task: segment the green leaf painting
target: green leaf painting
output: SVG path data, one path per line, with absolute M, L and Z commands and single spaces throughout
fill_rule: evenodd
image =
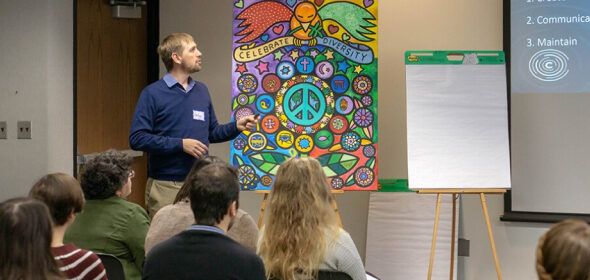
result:
M 267 174 L 276 175 L 280 164 L 285 161 L 290 157 L 281 153 L 275 152 L 261 152 L 263 153 L 254 154 L 249 156 L 250 161 L 259 169 Z
M 317 158 L 322 166 L 325 173 L 328 177 L 336 176 L 341 175 L 349 171 L 355 166 L 358 161 L 357 157 L 353 155 L 342 153 L 333 153 L 329 154 L 325 154 Z

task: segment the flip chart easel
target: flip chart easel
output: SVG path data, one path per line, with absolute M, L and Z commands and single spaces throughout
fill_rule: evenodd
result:
M 437 194 L 437 198 L 435 212 L 435 216 L 428 271 L 428 279 L 432 279 L 432 273 L 435 255 L 436 243 L 438 231 L 438 226 L 440 214 L 440 207 L 442 203 L 442 194 L 452 194 L 452 224 L 450 264 L 450 274 L 449 279 L 453 279 L 454 273 L 455 250 L 456 226 L 456 203 L 458 195 L 467 194 L 478 194 L 480 197 L 483 215 L 485 220 L 489 240 L 495 267 L 497 273 L 498 279 L 502 279 L 502 276 L 495 243 L 487 207 L 487 203 L 485 194 L 503 194 L 507 191 L 504 189 L 426 189 L 422 190 L 418 190 L 418 194 Z
M 408 136 L 408 177 L 410 189 L 416 190 L 418 194 L 437 194 L 434 224 L 427 280 L 432 278 L 440 212 L 443 194 L 451 194 L 453 203 L 451 245 L 450 280 L 454 275 L 456 224 L 456 200 L 459 195 L 479 194 L 498 279 L 502 279 L 500 266 L 487 207 L 486 194 L 503 194 L 510 186 L 510 175 L 507 106 L 507 96 L 504 53 L 500 51 L 407 51 L 406 56 L 406 69 Z
M 269 195 L 270 195 L 270 190 L 257 190 L 256 193 L 258 194 L 262 194 L 263 198 L 261 203 L 258 221 L 258 228 L 262 228 L 264 224 L 264 217 L 267 204 Z M 334 199 L 332 203 L 333 208 L 336 213 L 338 223 L 342 228 L 342 223 L 341 218 L 336 199 Z M 331 190 L 332 194 L 336 195 L 337 194 L 342 194 L 345 192 L 342 190 Z

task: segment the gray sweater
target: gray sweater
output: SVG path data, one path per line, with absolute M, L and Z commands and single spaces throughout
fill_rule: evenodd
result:
M 324 259 L 319 266 L 319 270 L 336 271 L 343 272 L 351 276 L 353 280 L 366 280 L 366 273 L 361 258 L 355 245 L 349 233 L 342 229 L 341 229 L 336 239 L 330 241 L 327 247 L 327 250 Z M 258 243 L 262 241 L 264 231 L 261 232 Z
M 163 207 L 156 214 L 151 222 L 145 241 L 145 255 L 156 245 L 183 231 L 187 230 L 195 222 L 193 214 L 188 201 L 181 201 L 181 202 Z M 239 209 L 232 226 L 227 233 L 228 236 L 245 247 L 255 252 L 256 248 L 256 244 L 258 237 L 258 228 L 252 217 L 245 211 Z
M 361 259 L 357 249 L 349 233 L 342 229 L 341 229 L 338 238 L 332 241 L 329 245 L 324 259 L 319 268 L 322 270 L 338 271 L 347 273 L 354 280 L 366 280 L 366 273 Z

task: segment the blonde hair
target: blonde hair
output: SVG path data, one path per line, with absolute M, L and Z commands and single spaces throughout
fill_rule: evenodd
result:
M 327 179 L 318 161 L 312 158 L 292 158 L 281 165 L 277 173 L 270 199 L 268 220 L 259 249 L 259 254 L 263 260 L 268 278 L 275 278 L 285 280 L 290 280 L 301 277 L 306 279 L 316 277 L 319 267 L 329 243 L 333 241 L 339 232 L 339 226 L 332 206 L 333 196 L 327 184 Z
M 175 53 L 181 55 L 184 50 L 184 44 L 189 44 L 195 41 L 190 34 L 184 33 L 172 33 L 163 39 L 163 40 L 158 47 L 157 51 L 163 62 L 168 72 L 173 69 L 174 62 L 172 58 L 172 54 Z
M 590 280 L 590 227 L 585 221 L 570 219 L 561 222 L 554 226 L 540 238 L 536 252 L 536 269 L 540 280 Z

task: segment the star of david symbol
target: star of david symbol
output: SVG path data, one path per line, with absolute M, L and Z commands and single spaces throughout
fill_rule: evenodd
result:
M 285 66 L 282 67 L 281 70 L 280 70 L 283 75 L 287 75 L 289 74 L 291 70 L 290 71 L 290 67 L 285 65 Z

